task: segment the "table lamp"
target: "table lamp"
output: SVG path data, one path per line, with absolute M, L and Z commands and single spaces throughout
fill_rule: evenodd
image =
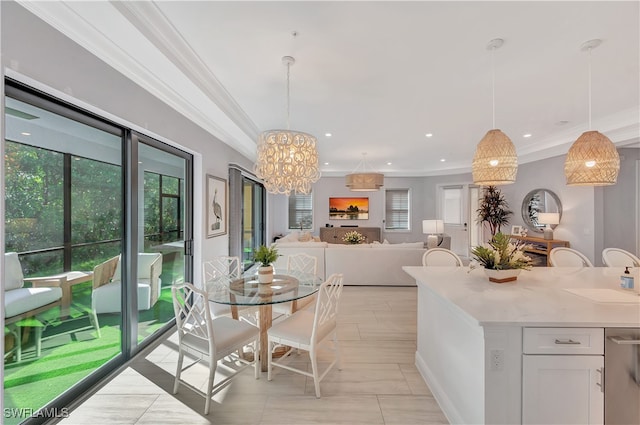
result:
M 438 234 L 442 234 L 444 231 L 444 224 L 443 220 L 423 220 L 423 233 L 428 235 L 427 240 L 427 249 L 434 248 L 438 246 Z
M 540 224 L 544 224 L 547 226 L 543 229 L 544 235 L 544 240 L 553 240 L 553 230 L 551 225 L 555 225 L 559 224 L 560 217 L 560 213 L 538 213 L 537 218 L 537 222 Z

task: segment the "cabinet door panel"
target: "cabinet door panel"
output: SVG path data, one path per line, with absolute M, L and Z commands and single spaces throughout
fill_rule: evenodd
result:
M 524 355 L 523 360 L 523 424 L 602 424 L 604 416 L 604 397 L 599 385 L 602 380 L 600 372 L 604 362 L 603 356 L 562 356 L 540 355 Z

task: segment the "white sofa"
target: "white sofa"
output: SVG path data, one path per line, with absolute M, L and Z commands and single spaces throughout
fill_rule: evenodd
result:
M 157 301 L 159 296 L 161 285 L 160 275 L 162 272 L 162 254 L 158 253 L 138 253 L 138 284 L 137 286 L 138 310 L 149 310 Z M 120 261 L 118 261 L 114 271 L 102 286 L 98 286 L 94 280 L 94 288 L 92 294 L 92 308 L 97 313 L 117 313 L 121 311 L 121 276 Z M 115 259 L 112 259 L 96 267 L 101 267 Z M 94 276 L 97 274 L 94 268 Z
M 276 270 L 286 270 L 287 255 L 303 252 L 318 258 L 318 276 L 324 280 L 333 273 L 343 273 L 345 285 L 415 286 L 415 280 L 402 270 L 402 266 L 417 266 L 422 265 L 422 257 L 426 251 L 422 242 L 398 244 L 365 244 L 357 245 L 329 244 L 325 242 L 279 242 L 275 244 L 280 256 L 274 265 Z

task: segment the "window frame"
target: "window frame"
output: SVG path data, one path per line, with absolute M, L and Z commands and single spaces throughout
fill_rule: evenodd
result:
M 411 188 L 391 188 L 385 189 L 384 204 L 384 232 L 403 232 L 407 233 L 411 232 Z M 406 208 L 388 208 L 388 201 L 390 192 L 401 192 L 406 193 Z M 390 221 L 390 216 L 399 211 L 406 212 L 406 228 L 402 227 L 388 227 Z
M 288 196 L 287 205 L 287 211 L 288 215 L 287 222 L 288 230 L 313 231 L 314 227 L 314 203 L 313 191 L 308 194 L 297 194 L 293 193 Z M 311 219 L 309 223 L 308 227 L 303 225 L 300 226 L 292 227 L 291 214 L 292 210 L 296 212 L 303 211 L 309 211 Z M 296 208 L 292 208 L 292 199 L 296 199 L 299 197 L 309 198 L 310 204 L 310 208 L 299 208 L 296 202 Z

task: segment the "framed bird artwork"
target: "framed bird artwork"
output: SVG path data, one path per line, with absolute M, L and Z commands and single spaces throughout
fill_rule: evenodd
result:
M 207 238 L 223 235 L 227 233 L 227 195 L 226 180 L 224 179 L 207 174 L 206 176 L 207 180 L 206 185 L 207 193 L 206 206 L 206 214 L 207 220 L 206 224 L 207 232 Z

